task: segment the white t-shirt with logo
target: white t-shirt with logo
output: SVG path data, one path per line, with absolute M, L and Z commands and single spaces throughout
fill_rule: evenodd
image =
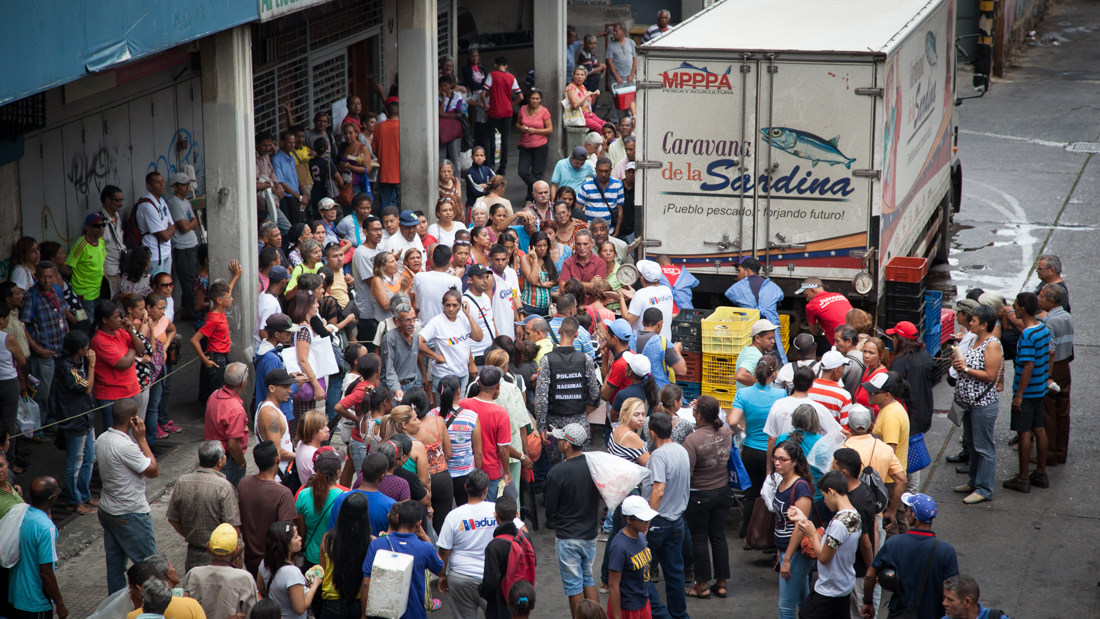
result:
M 636 291 L 628 309 L 629 313 L 637 318 L 633 326 L 635 331 L 641 331 L 643 326 L 642 316 L 646 309 L 657 306 L 663 314 L 663 324 L 661 334 L 667 339 L 671 339 L 671 327 L 674 316 L 673 309 L 673 293 L 667 286 L 659 285 L 646 287 Z
M 791 418 L 795 409 L 802 404 L 810 404 L 817 411 L 822 434 L 827 434 L 834 431 L 841 432 L 841 427 L 829 410 L 819 403 L 807 397 L 803 398 L 797 398 L 793 396 L 789 396 L 776 401 L 772 405 L 764 427 L 764 433 L 770 437 L 777 438 L 792 431 Z
M 493 272 L 495 285 L 492 298 L 495 327 L 499 329 L 495 335 L 505 335 L 515 338 L 515 307 L 514 303 L 518 303 L 519 293 L 518 277 L 514 269 L 506 267 L 502 277 Z
M 463 304 L 469 309 L 470 315 L 476 322 L 482 333 L 482 338 L 480 342 L 472 341 L 471 346 L 472 354 L 476 357 L 482 355 L 487 348 L 492 345 L 492 340 L 499 334 L 495 321 L 492 305 L 492 298 L 485 294 L 477 296 L 472 288 L 463 294 Z
M 446 363 L 434 365 L 433 373 L 441 377 L 451 375 L 461 377 L 468 377 L 468 363 L 470 358 L 472 344 L 470 324 L 464 313 L 459 312 L 454 322 L 450 321 L 445 314 L 440 314 L 427 323 L 420 332 L 420 336 L 428 343 L 434 343 L 434 349 L 444 357 Z
M 495 502 L 483 501 L 474 505 L 467 504 L 456 508 L 448 514 L 439 534 L 438 548 L 452 550 L 448 562 L 450 572 L 479 579 L 483 576 L 486 546 L 492 541 L 497 524 Z
M 413 291 L 416 296 L 419 312 L 419 317 L 422 324 L 426 324 L 438 315 L 442 314 L 443 310 L 442 299 L 447 290 L 452 288 L 462 292 L 462 281 L 457 277 L 445 272 L 425 271 L 415 275 L 413 281 Z
M 142 245 L 150 249 L 152 255 L 151 262 L 162 262 L 171 258 L 172 240 L 160 242 L 154 233 L 165 230 L 173 223 L 168 206 L 163 198 L 156 198 L 150 193 L 146 193 L 141 202 L 137 206 L 136 223 L 142 235 Z

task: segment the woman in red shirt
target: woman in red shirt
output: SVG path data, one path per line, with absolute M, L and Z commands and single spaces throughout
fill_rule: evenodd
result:
M 144 350 L 145 346 L 138 334 L 135 326 L 129 318 L 123 318 L 117 306 L 109 301 L 103 299 L 95 309 L 90 346 L 95 353 L 97 361 L 96 379 L 93 390 L 97 406 L 110 405 L 119 399 L 135 397 L 140 391 L 135 364 L 138 350 Z M 112 406 L 107 406 L 102 417 L 101 431 L 105 431 L 114 425 L 112 415 Z
M 553 131 L 551 116 L 547 108 L 542 106 L 542 93 L 536 89 L 531 89 L 526 106 L 521 106 L 516 125 L 521 132 L 521 137 L 518 145 L 519 155 L 519 175 L 527 186 L 527 194 L 525 201 L 533 200 L 533 184 L 543 178 L 548 150 L 548 137 Z
M 868 339 L 863 348 L 863 359 L 866 369 L 861 381 L 861 385 L 856 389 L 855 401 L 870 409 L 876 418 L 880 407 L 870 405 L 868 392 L 862 387 L 862 383 L 870 381 L 876 374 L 887 372 L 888 353 L 885 342 L 879 338 L 875 337 Z

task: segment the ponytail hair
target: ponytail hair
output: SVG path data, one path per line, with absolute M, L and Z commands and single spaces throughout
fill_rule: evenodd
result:
M 907 409 L 912 409 L 912 403 L 911 388 L 908 382 L 899 373 L 889 370 L 888 374 L 895 382 L 895 386 L 887 392 L 897 400 L 903 403 Z
M 439 393 L 439 404 L 438 413 L 440 417 L 444 419 L 447 427 L 449 428 L 454 418 L 450 416 L 454 409 L 455 397 L 461 389 L 461 382 L 457 376 L 447 375 L 440 380 Z
M 512 616 L 527 616 L 535 609 L 536 595 L 535 589 L 532 584 L 525 580 L 519 580 L 513 584 L 508 594 L 508 608 Z
M 642 382 L 646 398 L 647 410 L 651 410 L 659 404 L 659 393 L 654 376 L 651 372 Z
M 764 355 L 758 362 L 754 372 L 754 377 L 759 385 L 764 386 L 773 373 L 778 372 L 778 360 L 772 355 Z
M 695 407 L 696 412 L 698 413 L 703 424 L 711 425 L 714 430 L 720 430 L 723 424 L 720 418 L 721 407 L 718 401 L 712 396 L 703 395 L 696 400 Z
M 678 385 L 674 383 L 669 383 L 660 389 L 658 396 L 659 402 L 657 406 L 652 409 L 652 412 L 662 412 L 668 414 L 670 417 L 677 414 L 682 405 L 683 399 L 683 389 Z

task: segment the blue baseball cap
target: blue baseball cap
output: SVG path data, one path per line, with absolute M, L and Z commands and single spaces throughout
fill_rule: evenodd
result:
M 280 265 L 271 266 L 268 273 L 269 281 L 272 283 L 277 283 L 289 279 L 290 275 L 286 268 Z
M 904 493 L 901 498 L 902 503 L 909 507 L 913 512 L 918 521 L 930 524 L 937 514 L 937 506 L 935 501 L 929 496 L 925 494 L 920 494 Z
M 420 223 L 419 218 L 410 210 L 405 210 L 400 213 L 400 226 L 418 226 Z
M 629 322 L 624 319 L 621 318 L 613 320 L 604 319 L 603 324 L 619 339 L 624 341 L 628 340 L 633 332 L 633 328 Z

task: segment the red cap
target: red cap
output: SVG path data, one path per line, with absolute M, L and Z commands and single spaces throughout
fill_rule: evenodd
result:
M 395 96 L 391 96 L 393 97 L 390 97 L 385 100 L 385 104 L 387 105 L 391 103 L 399 102 L 399 98 Z
M 918 332 L 917 328 L 913 323 L 906 321 L 898 322 L 893 329 L 887 329 L 885 334 L 892 335 L 898 335 L 907 339 L 914 340 L 918 337 Z

